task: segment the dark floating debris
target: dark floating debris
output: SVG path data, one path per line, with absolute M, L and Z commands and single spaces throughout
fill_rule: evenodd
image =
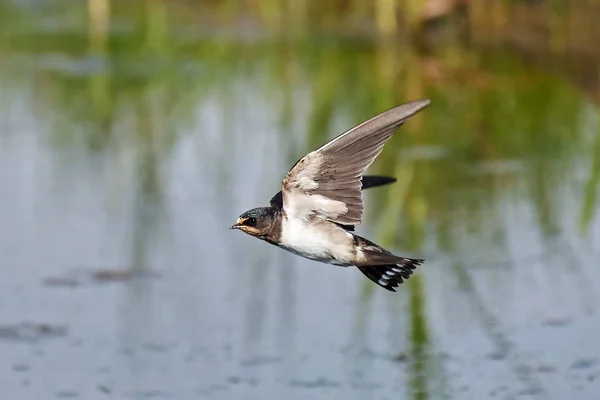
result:
M 161 352 L 166 352 L 177 347 L 176 343 L 167 344 L 155 343 L 143 343 L 141 347 L 148 351 L 160 353 Z
M 141 278 L 154 277 L 155 275 L 148 273 L 134 271 L 128 270 L 99 270 L 91 273 L 91 278 L 97 283 L 104 283 L 121 282 L 128 281 L 134 278 Z
M 543 391 L 541 388 L 537 387 L 531 387 L 533 388 L 528 388 L 523 390 L 518 393 L 519 396 L 537 396 L 543 393 Z
M 29 371 L 30 368 L 29 365 L 25 364 L 16 364 L 14 365 L 13 366 L 13 371 L 20 372 L 24 372 Z
M 230 384 L 235 385 L 242 383 L 242 379 L 240 377 L 236 376 L 231 376 L 227 378 L 227 382 Z
M 196 394 L 199 395 L 205 396 L 211 398 L 217 398 L 216 394 L 223 391 L 227 390 L 227 386 L 222 384 L 214 384 L 207 387 L 208 388 L 198 389 L 196 390 Z
M 74 270 L 67 273 L 63 276 L 48 277 L 43 280 L 44 286 L 57 287 L 76 287 L 82 285 L 118 283 L 128 282 L 135 279 L 148 278 L 154 278 L 160 276 L 156 273 L 148 271 L 141 271 L 133 269 L 99 269 L 95 270 Z
M 541 323 L 545 326 L 554 327 L 560 327 L 569 325 L 571 323 L 571 319 L 567 317 L 562 318 L 558 317 L 554 317 L 556 318 L 549 318 L 545 320 Z
M 71 399 L 72 398 L 79 398 L 79 394 L 77 392 L 71 391 L 62 391 L 56 393 L 56 397 L 59 398 Z
M 48 277 L 43 280 L 43 284 L 46 286 L 61 287 L 74 287 L 79 286 L 79 282 L 76 279 L 67 277 Z
M 156 390 L 150 390 L 138 391 L 131 393 L 128 394 L 127 397 L 138 398 L 150 399 L 159 398 L 172 398 L 171 394 L 158 389 Z
M 543 364 L 538 367 L 538 372 L 543 373 L 552 373 L 557 372 L 557 368 L 551 365 L 545 364 Z
M 586 369 L 594 366 L 598 363 L 598 359 L 592 359 L 584 359 L 576 360 L 571 366 L 572 369 Z
M 0 326 L 0 340 L 12 340 L 30 342 L 45 339 L 67 337 L 68 329 L 66 325 L 54 325 L 43 323 L 36 324 L 28 322 L 24 322 L 16 325 L 4 325 Z
M 311 388 L 336 388 L 341 386 L 339 383 L 331 381 L 321 377 L 313 381 L 306 381 L 294 380 L 290 382 L 290 386 L 294 387 Z
M 100 385 L 96 388 L 101 392 L 107 394 L 111 394 L 112 392 L 112 391 L 108 386 L 102 385 Z
M 485 357 L 486 359 L 494 361 L 504 360 L 505 359 L 507 355 L 505 352 L 501 351 L 495 351 L 497 352 L 488 353 Z
M 255 356 L 255 357 L 242 361 L 241 364 L 244 367 L 257 367 L 275 363 L 282 362 L 282 358 L 278 357 L 260 356 Z

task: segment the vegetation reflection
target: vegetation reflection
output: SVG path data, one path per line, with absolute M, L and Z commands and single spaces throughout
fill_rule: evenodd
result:
M 132 3 L 91 0 L 67 8 L 44 6 L 34 11 L 0 2 L 0 74 L 24 86 L 31 77 L 41 83 L 34 96 L 50 109 L 45 111 L 54 125 L 52 141 L 55 146 L 81 146 L 93 153 L 120 154 L 124 170 L 129 167 L 137 177 L 133 266 L 146 264 L 144 257 L 160 221 L 165 191 L 161 167 L 206 100 L 218 98 L 226 109 L 246 86 L 263 95 L 280 116 L 280 135 L 290 135 L 301 126 L 306 137 L 304 148 L 287 149 L 290 163 L 336 133 L 403 101 L 426 97 L 433 99 L 431 107 L 400 129 L 370 171 L 398 177 L 399 183 L 370 194 L 366 218 L 377 242 L 389 248 L 399 248 L 416 257 L 433 250 L 458 257 L 467 256 L 471 247 L 484 243 L 507 250 L 504 206 L 524 201 L 532 208 L 536 225 L 547 240 L 557 236 L 571 194 L 566 188 L 578 189 L 579 228 L 585 235 L 596 212 L 600 164 L 600 138 L 595 105 L 572 77 L 542 68 L 538 62 L 525 62 L 521 50 L 499 46 L 493 48 L 455 44 L 438 48 L 388 40 L 357 40 L 311 32 L 306 22 L 314 16 L 313 6 L 305 1 L 290 2 L 252 1 L 262 22 L 275 32 L 288 23 L 289 11 L 295 14 L 288 40 L 251 31 L 227 35 L 212 25 L 201 29 L 196 20 L 206 18 L 190 11 L 191 4 L 146 0 L 141 9 Z M 410 316 L 407 320 L 411 361 L 411 391 L 416 399 L 428 398 L 427 375 L 431 365 L 431 334 L 425 305 L 425 277 L 417 275 L 408 282 Z M 329 26 L 372 16 L 379 35 L 391 36 L 403 28 L 388 16 L 409 6 L 407 27 L 419 26 L 423 11 L 416 2 L 376 1 L 373 9 L 364 7 L 365 2 L 351 1 L 339 16 L 333 5 L 323 11 L 318 23 Z M 469 24 L 477 35 L 484 36 L 504 25 L 509 9 L 495 1 L 496 12 L 484 12 L 474 2 Z M 237 17 L 239 2 L 201 2 L 217 16 Z M 373 284 L 363 279 L 360 314 L 372 304 Z M 554 25 L 548 47 L 561 47 L 563 25 Z M 30 61 L 29 71 L 19 71 L 15 59 Z M 253 283 L 261 291 L 262 270 L 258 270 Z M 576 182 L 583 175 L 585 184 L 581 190 Z M 250 326 L 249 330 L 260 333 L 260 327 Z M 570 7 L 571 19 L 578 8 Z M 279 2 L 290 9 L 282 12 Z M 227 140 L 227 130 L 220 133 Z

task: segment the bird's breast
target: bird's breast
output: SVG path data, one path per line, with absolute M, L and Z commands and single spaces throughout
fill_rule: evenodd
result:
M 314 260 L 337 265 L 351 265 L 355 255 L 354 244 L 351 234 L 331 222 L 326 221 L 310 222 L 298 219 L 285 219 L 282 221 L 280 246 L 287 250 L 301 256 Z

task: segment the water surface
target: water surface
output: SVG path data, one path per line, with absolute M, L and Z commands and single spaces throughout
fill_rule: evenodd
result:
M 597 106 L 564 77 L 547 73 L 509 49 L 444 48 L 426 55 L 403 43 L 389 44 L 330 36 L 282 39 L 249 27 L 213 29 L 197 22 L 208 18 L 151 0 L 141 12 L 125 5 L 112 7 L 109 23 L 80 5 L 59 3 L 36 7 L 9 2 L 0 3 L 0 271 L 0 379 L 9 398 L 94 398 L 257 399 L 594 398 L 600 388 L 599 296 L 600 226 L 597 209 L 600 145 Z M 290 166 L 301 156 L 346 129 L 398 103 L 422 97 L 432 98 L 432 106 L 400 129 L 369 172 L 397 176 L 399 183 L 367 194 L 365 223 L 357 232 L 402 255 L 427 258 L 426 264 L 396 294 L 380 289 L 355 270 L 331 267 L 304 260 L 228 228 L 242 211 L 268 202 Z

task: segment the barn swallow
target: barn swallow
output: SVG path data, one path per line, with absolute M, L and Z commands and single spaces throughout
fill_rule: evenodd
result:
M 425 260 L 397 256 L 380 246 L 354 233 L 355 225 L 361 224 L 363 213 L 362 189 L 383 185 L 396 180 L 392 178 L 362 175 L 381 152 L 385 143 L 406 120 L 429 105 L 429 99 L 422 99 L 396 106 L 345 132 L 299 160 L 283 178 L 282 189 L 270 201 L 270 206 L 255 208 L 241 214 L 231 229 L 237 229 L 300 256 L 316 261 L 339 266 L 355 266 L 368 278 L 385 289 L 392 291 L 412 275 L 414 269 Z

